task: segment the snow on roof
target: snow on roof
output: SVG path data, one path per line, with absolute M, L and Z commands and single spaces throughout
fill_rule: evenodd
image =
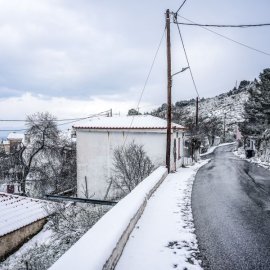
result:
M 25 135 L 21 133 L 11 132 L 13 133 L 9 133 L 7 137 L 8 140 L 23 140 Z
M 0 236 L 10 233 L 14 231 L 41 219 L 49 215 L 48 214 L 45 209 L 47 202 L 40 200 L 27 197 L 24 197 L 16 195 L 0 192 L 0 211 L 1 215 L 0 222 Z
M 86 120 L 88 121 L 79 122 L 72 127 L 79 129 L 167 129 L 167 121 L 161 118 L 148 115 L 137 115 L 135 116 L 122 116 L 106 117 L 102 117 Z M 180 129 L 184 129 L 184 127 L 178 124 L 172 123 L 172 128 Z

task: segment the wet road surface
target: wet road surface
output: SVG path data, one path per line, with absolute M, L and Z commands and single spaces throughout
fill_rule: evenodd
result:
M 238 158 L 231 152 L 234 146 L 230 145 L 217 148 L 212 156 L 212 160 L 198 171 L 194 184 L 192 194 L 192 206 L 194 221 L 200 249 L 203 261 L 203 265 L 205 269 L 219 270 L 242 270 L 270 269 L 270 171 L 249 163 Z

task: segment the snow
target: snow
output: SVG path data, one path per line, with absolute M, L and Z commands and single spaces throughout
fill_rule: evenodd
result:
M 231 95 L 228 93 L 222 94 L 218 96 L 213 97 L 202 100 L 200 100 L 199 105 L 200 116 L 204 117 L 215 116 L 220 117 L 218 118 L 224 119 L 224 113 L 226 113 L 226 123 L 228 126 L 233 125 L 244 120 L 243 117 L 244 105 L 247 100 L 249 96 L 248 89 L 253 86 L 247 86 L 246 90 L 239 93 L 235 93 Z M 195 115 L 195 104 L 184 107 L 185 112 L 191 115 Z
M 2 236 L 34 222 L 48 216 L 48 214 L 44 208 L 49 204 L 45 201 L 19 196 L 0 192 L 0 211 L 1 215 L 0 224 L 0 236 Z
M 52 239 L 53 232 L 50 230 L 46 228 L 43 228 L 42 230 L 31 239 L 22 246 L 19 250 L 14 253 L 4 261 L 6 265 L 10 266 L 7 268 L 10 269 L 15 269 L 17 262 L 16 258 L 21 257 L 34 247 L 36 247 L 42 244 L 44 244 L 49 243 Z
M 49 217 L 48 221 L 40 232 L 30 240 L 25 243 L 18 251 L 11 255 L 4 261 L 0 265 L 0 270 L 19 270 L 26 269 L 25 263 L 28 262 L 29 269 L 46 270 L 62 255 L 87 231 L 91 228 L 110 207 L 108 206 L 97 206 L 82 204 L 75 204 L 68 203 L 66 204 L 54 204 L 50 212 L 56 211 L 54 215 Z
M 11 132 L 13 133 L 9 133 L 7 137 L 8 140 L 23 140 L 25 135 L 21 133 Z
M 216 146 L 211 146 L 206 153 L 200 154 L 200 156 L 204 156 L 214 152 L 215 149 L 221 146 L 229 145 L 234 144 L 235 144 L 235 142 L 231 142 L 229 143 L 223 143 Z
M 112 253 L 123 233 L 127 228 L 131 220 L 145 201 L 155 186 L 157 186 L 161 178 L 166 174 L 167 170 L 165 167 L 159 167 L 130 193 L 126 197 L 121 200 L 108 212 L 79 240 L 49 269 L 54 270 L 59 269 L 71 270 L 76 269 L 85 270 L 83 269 L 92 270 L 102 269 L 105 263 Z
M 79 122 L 72 127 L 76 128 L 80 128 L 99 129 L 99 128 L 104 129 L 114 128 L 121 129 L 137 128 L 138 129 L 142 128 L 143 129 L 147 128 L 148 129 L 154 128 L 155 129 L 163 129 L 167 128 L 167 121 L 158 117 L 156 117 L 149 115 L 138 115 L 134 116 L 122 116 L 104 117 L 100 117 L 92 119 L 86 121 L 86 120 Z M 172 127 L 177 127 L 175 128 L 183 129 L 184 127 L 180 125 L 173 123 L 172 122 Z
M 200 262 L 196 257 L 199 253 L 194 228 L 191 207 L 191 194 L 193 182 L 196 172 L 199 168 L 209 161 L 203 161 L 191 167 L 185 168 L 181 168 L 175 173 L 168 176 L 150 199 L 143 214 L 137 224 L 135 228 L 130 236 L 122 255 L 115 269 L 118 270 L 146 270 L 153 269 L 157 270 L 172 269 L 201 269 Z
M 256 165 L 264 168 L 270 170 L 270 163 L 266 161 L 264 161 L 259 157 L 255 157 L 257 156 L 248 159 L 247 157 L 246 159 L 245 151 L 243 147 L 239 147 L 238 150 L 234 151 L 233 154 L 244 160 L 248 161 L 248 162 L 256 164 Z

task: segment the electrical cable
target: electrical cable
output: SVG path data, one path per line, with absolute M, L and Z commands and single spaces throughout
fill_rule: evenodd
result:
M 64 123 L 59 124 L 56 126 L 61 126 L 74 123 L 76 122 L 80 122 L 78 121 L 89 119 L 94 117 L 104 115 L 102 114 L 108 113 L 109 110 L 105 111 L 104 111 L 100 113 L 96 114 L 94 114 L 90 116 L 83 118 L 78 119 L 80 120 L 75 120 Z
M 148 73 L 143 87 L 141 92 L 140 96 L 136 109 L 138 109 L 143 96 L 145 90 L 151 74 L 157 57 L 158 53 L 162 43 L 163 39 L 165 35 L 166 27 L 165 27 L 160 41 L 159 43 L 156 51 Z
M 184 0 L 183 2 L 178 9 L 176 13 L 177 15 L 178 13 L 182 7 L 183 7 L 187 0 Z
M 166 27 L 164 27 L 164 31 L 163 32 L 155 53 L 148 73 L 142 89 L 137 105 L 136 109 L 137 111 L 139 110 L 139 106 L 143 96 L 145 90 L 151 74 L 157 57 L 159 51 L 163 40 L 165 35 L 166 29 Z M 132 118 L 131 123 L 129 127 L 130 128 L 131 128 L 134 121 L 135 114 L 134 116 L 133 114 Z M 123 146 L 125 145 L 128 134 L 127 134 L 124 140 Z
M 270 26 L 270 23 L 256 24 L 237 25 L 225 25 L 219 24 L 221 25 L 213 24 L 205 24 L 193 23 L 177 22 L 177 24 L 182 25 L 191 26 L 208 27 L 225 28 L 244 28 L 259 27 Z M 181 17 L 183 16 L 181 16 L 177 14 L 177 16 Z
M 56 119 L 53 121 L 57 122 L 72 121 L 78 121 L 86 119 L 90 117 L 92 117 L 92 115 L 85 117 L 74 118 L 60 119 Z M 27 120 L 19 119 L 0 119 L 0 122 L 30 122 L 26 119 Z M 100 113 L 97 114 L 101 114 L 109 112 L 111 110 L 106 110 L 108 111 L 104 111 Z M 96 115 L 95 113 L 94 115 Z
M 74 120 L 70 119 L 66 119 L 66 120 L 73 120 L 65 123 L 57 124 L 57 126 L 61 126 L 74 123 L 79 121 L 89 119 L 94 117 L 103 115 L 104 114 L 109 112 L 111 110 L 106 110 L 108 111 L 103 111 L 99 113 L 90 115 L 90 116 L 78 118 L 74 118 Z M 16 132 L 25 131 L 29 129 L 0 129 L 0 132 Z M 13 121 L 28 122 L 30 121 L 24 120 L 1 120 L 4 121 Z M 59 121 L 65 121 L 65 119 L 62 119 L 60 120 L 58 120 Z M 57 119 L 53 121 L 57 122 Z
M 182 45 L 184 52 L 185 56 L 189 69 L 193 84 L 198 97 L 199 97 L 199 93 L 197 88 L 193 74 L 190 64 L 186 50 L 183 39 L 180 29 L 179 24 L 177 24 L 178 31 Z M 176 20 L 177 22 L 177 17 Z
M 241 42 L 235 40 L 231 38 L 217 32 L 211 29 L 207 29 L 209 28 L 202 26 L 198 26 L 206 30 L 223 38 L 237 44 L 249 49 L 265 55 L 270 56 L 270 53 L 257 49 Z M 182 16 L 178 15 L 180 17 L 192 23 L 194 23 L 194 22 Z
M 25 131 L 28 129 L 0 129 L 0 132 L 16 132 Z

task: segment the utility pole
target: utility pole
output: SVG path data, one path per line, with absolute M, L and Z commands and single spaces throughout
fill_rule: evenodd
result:
M 171 50 L 170 31 L 170 13 L 169 9 L 167 9 L 166 14 L 166 20 L 167 40 L 167 84 L 168 82 L 167 89 L 167 137 L 166 156 L 166 166 L 168 170 L 169 173 L 170 171 L 170 161 L 171 141 L 171 90 L 172 84 L 171 65 Z
M 225 143 L 225 139 L 226 133 L 225 135 L 226 131 L 226 113 L 224 113 L 224 122 L 223 135 L 224 141 Z
M 196 134 L 198 131 L 198 115 L 199 105 L 198 107 L 199 103 L 199 99 L 197 96 L 196 101 L 196 119 L 195 123 L 196 127 Z

